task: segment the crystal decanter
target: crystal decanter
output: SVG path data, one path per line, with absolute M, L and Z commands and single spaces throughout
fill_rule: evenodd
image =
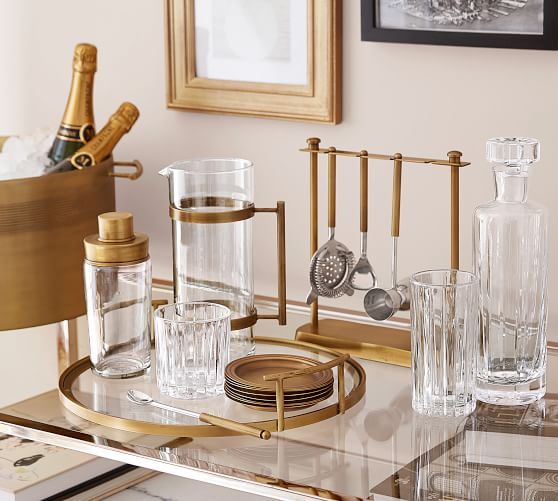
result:
M 487 158 L 493 165 L 496 189 L 496 200 L 477 207 L 474 214 L 473 231 L 474 248 L 473 261 L 474 271 L 480 279 L 480 317 L 481 327 L 477 379 L 477 396 L 480 401 L 503 405 L 524 405 L 537 400 L 545 394 L 547 297 L 547 212 L 545 208 L 527 201 L 527 186 L 529 170 L 532 164 L 538 161 L 540 148 L 538 140 L 525 138 L 495 138 L 487 141 Z

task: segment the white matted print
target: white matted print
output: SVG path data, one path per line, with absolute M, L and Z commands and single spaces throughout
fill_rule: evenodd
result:
M 196 77 L 220 80 L 296 85 L 306 85 L 308 81 L 308 2 L 299 0 L 195 0 L 195 37 Z

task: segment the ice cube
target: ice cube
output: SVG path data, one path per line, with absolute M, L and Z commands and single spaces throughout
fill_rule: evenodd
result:
M 18 162 L 25 160 L 27 156 L 26 148 L 20 138 L 15 136 L 11 136 L 3 145 L 2 154 L 5 155 L 13 161 Z
M 0 179 L 9 179 L 39 176 L 45 174 L 45 168 L 52 163 L 48 157 L 48 152 L 54 139 L 54 134 L 44 129 L 38 129 L 29 135 L 20 137 L 10 137 L 4 144 L 0 157 Z

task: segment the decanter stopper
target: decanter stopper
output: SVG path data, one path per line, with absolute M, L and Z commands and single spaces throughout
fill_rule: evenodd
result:
M 519 137 L 515 138 L 497 137 L 488 140 L 486 144 L 486 157 L 488 161 L 492 163 L 503 164 L 509 166 L 530 165 L 540 160 L 540 144 L 537 139 L 529 138 L 523 138 Z

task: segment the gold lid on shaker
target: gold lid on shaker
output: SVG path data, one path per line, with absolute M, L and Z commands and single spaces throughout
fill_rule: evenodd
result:
M 98 216 L 99 233 L 84 238 L 85 254 L 86 260 L 96 264 L 106 265 L 117 264 L 126 264 L 143 261 L 148 258 L 148 251 L 149 237 L 143 233 L 133 233 L 133 215 L 128 212 L 108 212 Z

